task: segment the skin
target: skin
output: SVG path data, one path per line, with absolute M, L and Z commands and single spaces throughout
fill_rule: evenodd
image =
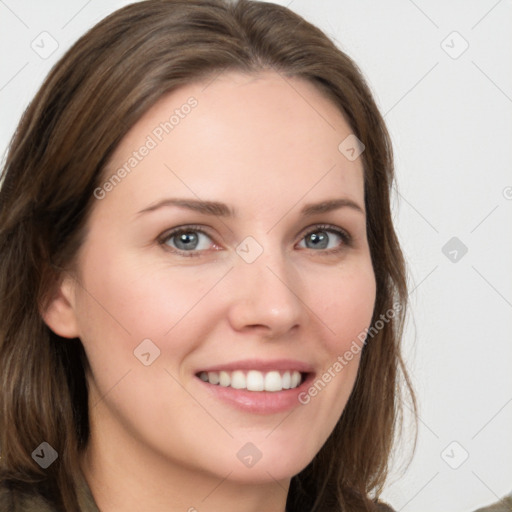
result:
M 89 376 L 91 437 L 82 468 L 101 511 L 255 511 L 284 512 L 290 478 L 302 470 L 320 449 L 338 421 L 352 389 L 359 364 L 359 354 L 306 405 L 298 404 L 290 411 L 264 415 L 242 411 L 206 393 L 195 373 L 199 368 L 244 359 L 295 359 L 311 363 L 318 378 L 370 323 L 375 300 L 375 281 L 365 229 L 363 173 L 361 158 L 349 162 L 337 147 L 352 131 L 335 105 L 309 82 L 268 72 L 253 76 L 227 72 L 209 83 L 192 83 L 161 98 L 130 131 L 116 149 L 104 177 L 108 178 L 123 165 L 161 122 L 193 96 L 199 103 L 126 177 L 94 205 L 88 224 L 88 235 L 77 256 L 74 274 L 66 274 L 44 317 L 47 324 L 62 337 L 81 337 L 91 368 Z M 141 214 L 137 213 L 167 197 L 221 201 L 236 211 L 233 218 L 202 214 L 172 205 Z M 159 244 L 162 233 L 190 223 L 205 228 L 195 257 L 175 253 L 176 237 Z M 346 207 L 306 217 L 299 212 L 305 204 L 340 198 L 350 199 L 364 211 Z M 310 244 L 308 232 L 323 233 L 317 224 L 329 224 L 349 232 L 353 242 L 347 243 L 330 230 L 327 250 Z M 161 354 L 150 366 L 144 366 L 133 354 L 143 339 L 151 339 Z M 252 236 L 264 251 L 253 263 L 246 263 L 235 250 L 247 236 Z M 261 451 L 263 457 L 249 469 L 235 455 L 249 441 Z

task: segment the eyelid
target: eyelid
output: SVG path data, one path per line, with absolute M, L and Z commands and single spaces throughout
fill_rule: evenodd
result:
M 313 232 L 322 230 L 329 231 L 333 231 L 341 235 L 347 239 L 347 240 L 351 240 L 352 238 L 348 231 L 341 227 L 336 225 L 320 223 L 318 224 L 314 224 L 306 228 L 302 231 L 301 235 L 304 236 Z
M 349 232 L 345 229 L 335 225 L 327 224 L 321 224 L 315 224 L 310 226 L 301 232 L 300 241 L 305 237 L 315 232 L 320 231 L 328 231 L 333 232 L 339 236 L 343 241 L 343 246 L 341 247 L 331 249 L 327 249 L 319 251 L 312 251 L 315 252 L 326 254 L 337 252 L 341 250 L 345 247 L 351 247 L 353 244 L 353 238 Z
M 317 250 L 311 250 L 322 254 L 326 254 L 338 252 L 347 246 L 352 246 L 353 240 L 348 231 L 338 226 L 329 224 L 317 223 L 319 224 L 313 224 L 303 229 L 300 234 L 298 242 L 302 241 L 305 237 L 317 231 L 328 231 L 333 232 L 339 236 L 343 241 L 343 246 L 331 249 Z M 201 225 L 188 224 L 177 226 L 166 231 L 158 236 L 157 240 L 160 245 L 164 246 L 169 239 L 184 232 L 194 231 L 205 235 L 212 240 L 213 245 L 219 246 L 213 236 L 208 231 L 208 227 Z M 167 246 L 170 252 L 187 256 L 185 257 L 200 256 L 207 250 L 199 250 L 185 251 Z
M 193 231 L 198 232 L 205 235 L 212 240 L 213 245 L 217 245 L 212 235 L 209 234 L 205 226 L 199 225 L 190 224 L 186 224 L 181 226 L 177 226 L 166 231 L 157 237 L 157 240 L 160 245 L 165 246 L 167 241 L 174 236 L 179 235 L 180 233 Z M 198 250 L 190 251 L 183 251 L 179 249 L 167 246 L 167 250 L 173 253 L 184 255 L 188 257 L 193 256 L 200 256 L 205 252 L 204 250 L 196 251 Z

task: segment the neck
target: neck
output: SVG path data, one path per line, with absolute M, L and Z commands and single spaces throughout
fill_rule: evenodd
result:
M 164 457 L 125 432 L 102 434 L 106 429 L 96 429 L 94 419 L 91 417 L 91 434 L 89 444 L 82 458 L 82 469 L 96 503 L 101 512 L 112 512 L 120 510 L 127 512 L 144 510 L 172 512 L 247 512 L 285 512 L 286 501 L 290 480 L 282 481 L 273 480 L 269 475 L 269 481 L 256 483 L 240 482 L 230 478 L 232 471 L 227 471 L 223 474 L 213 474 L 193 466 L 186 466 Z

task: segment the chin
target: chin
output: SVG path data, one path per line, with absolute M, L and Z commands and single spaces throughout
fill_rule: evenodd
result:
M 229 479 L 242 483 L 267 483 L 271 481 L 288 480 L 299 473 L 312 461 L 318 450 L 310 449 L 304 443 L 296 442 L 292 447 L 287 447 L 274 443 L 267 443 L 265 446 L 261 445 L 261 449 L 257 448 L 255 444 L 249 442 L 241 444 L 241 448 L 236 449 L 234 461 L 232 457 L 223 458 L 223 477 L 231 472 Z M 214 469 L 219 474 L 219 465 Z
M 261 460 L 251 468 L 239 467 L 226 471 L 226 475 L 229 471 L 233 471 L 229 476 L 230 480 L 235 482 L 249 484 L 263 484 L 274 481 L 285 481 L 289 480 L 294 476 L 301 472 L 308 464 L 310 460 L 289 460 L 277 465 L 272 462 L 265 463 Z

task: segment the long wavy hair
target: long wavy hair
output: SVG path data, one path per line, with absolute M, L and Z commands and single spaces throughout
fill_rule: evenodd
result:
M 352 130 L 366 147 L 362 155 L 367 217 L 367 232 L 377 287 L 372 324 L 399 304 L 399 311 L 374 335 L 366 339 L 353 392 L 329 439 L 307 467 L 292 479 L 286 508 L 290 512 L 372 510 L 386 478 L 397 426 L 402 424 L 402 397 L 407 396 L 415 411 L 415 399 L 400 351 L 407 302 L 406 269 L 391 217 L 390 196 L 394 179 L 392 148 L 386 127 L 364 79 L 354 62 L 320 30 L 286 8 L 274 4 L 247 0 L 149 0 L 124 7 L 104 19 L 80 38 L 52 69 L 22 118 L 12 139 L 4 166 L 0 202 L 0 482 L 37 490 L 61 510 L 79 510 L 80 459 L 89 437 L 86 370 L 88 364 L 80 339 L 62 339 L 47 327 L 40 316 L 65 270 L 70 268 L 84 237 L 84 227 L 95 202 L 94 191 L 102 183 L 105 165 L 124 135 L 161 96 L 183 85 L 230 70 L 253 73 L 271 69 L 284 77 L 301 77 L 316 85 L 340 109 Z M 44 440 L 60 454 L 56 462 L 44 471 L 35 463 L 30 454 Z

